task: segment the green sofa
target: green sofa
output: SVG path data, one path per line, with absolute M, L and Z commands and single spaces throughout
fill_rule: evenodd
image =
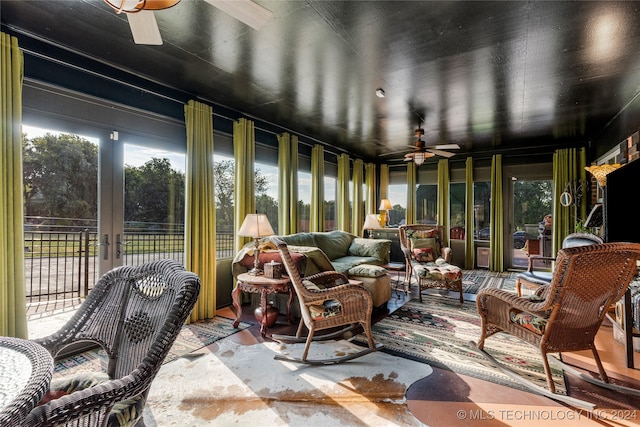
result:
M 371 292 L 375 307 L 385 306 L 391 295 L 390 280 L 388 272 L 383 266 L 389 262 L 389 255 L 392 241 L 385 239 L 366 239 L 347 232 L 337 230 L 328 232 L 304 232 L 278 237 L 287 244 L 290 252 L 304 255 L 304 261 L 299 264 L 299 272 L 306 277 L 322 271 L 337 271 L 346 275 L 349 279 L 358 280 Z M 232 264 L 232 269 L 234 277 L 241 273 L 246 272 L 253 262 L 253 252 L 255 245 L 252 241 L 245 246 L 235 257 Z M 258 259 L 261 264 L 263 256 L 266 262 L 273 258 L 270 254 L 277 251 L 270 246 L 270 241 L 266 238 L 261 241 L 261 253 Z M 294 313 L 298 311 L 296 305 Z

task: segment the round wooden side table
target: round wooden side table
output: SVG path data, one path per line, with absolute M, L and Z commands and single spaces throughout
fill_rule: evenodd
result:
M 248 273 L 242 273 L 237 276 L 237 286 L 232 292 L 233 305 L 236 311 L 236 319 L 232 326 L 237 327 L 240 321 L 242 313 L 242 305 L 240 299 L 241 292 L 257 293 L 261 294 L 260 305 L 262 313 L 267 313 L 267 295 L 274 293 L 288 293 L 289 297 L 287 305 L 287 318 L 290 323 L 294 323 L 290 312 L 290 308 L 292 303 L 295 292 L 291 285 L 289 277 L 284 275 L 278 279 L 268 278 L 263 275 L 252 275 Z M 265 336 L 267 328 L 267 316 L 263 314 L 262 318 L 260 331 L 262 336 Z

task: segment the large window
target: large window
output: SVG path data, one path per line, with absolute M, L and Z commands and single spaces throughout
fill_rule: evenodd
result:
M 420 184 L 417 189 L 417 204 L 416 217 L 418 223 L 427 224 L 437 224 L 437 191 L 438 189 L 436 184 Z
M 474 182 L 474 234 L 475 240 L 484 241 L 490 241 L 490 221 L 491 183 L 488 181 Z
M 336 200 L 337 178 L 336 176 L 332 176 L 325 173 L 324 182 L 324 208 L 325 222 L 324 231 L 331 231 L 336 229 Z
M 397 227 L 406 223 L 407 190 L 407 184 L 390 184 L 388 188 L 388 197 L 392 205 L 393 209 L 388 212 L 389 218 L 389 227 Z
M 310 232 L 310 213 L 311 191 L 311 174 L 312 173 L 298 170 L 298 196 L 299 200 L 298 205 L 298 216 L 299 220 L 298 227 L 299 232 Z
M 266 214 L 275 233 L 278 234 L 278 200 L 279 195 L 278 190 L 278 167 L 273 165 L 256 161 L 255 167 L 256 183 L 256 208 L 257 212 Z

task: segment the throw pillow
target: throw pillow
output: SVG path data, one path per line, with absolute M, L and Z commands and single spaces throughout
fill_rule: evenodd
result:
M 411 249 L 412 251 L 416 249 L 423 248 L 431 248 L 433 253 L 434 259 L 440 256 L 437 243 L 436 238 L 432 237 L 430 238 L 415 238 L 411 239 Z
M 432 248 L 415 248 L 417 249 L 413 249 L 413 256 L 415 260 L 422 263 L 423 262 L 433 262 L 435 259 Z

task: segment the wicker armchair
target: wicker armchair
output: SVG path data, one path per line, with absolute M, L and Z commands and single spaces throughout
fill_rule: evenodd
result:
M 371 318 L 373 306 L 371 294 L 364 286 L 357 284 L 349 284 L 348 278 L 344 275 L 335 271 L 325 271 L 306 277 L 303 281 L 291 257 L 286 243 L 276 237 L 269 238 L 278 248 L 285 268 L 297 295 L 302 316 L 295 337 L 279 335 L 272 335 L 273 339 L 284 342 L 306 342 L 305 348 L 301 358 L 293 361 L 315 364 L 330 364 L 337 363 L 359 357 L 382 347 L 374 343 L 371 331 Z M 310 344 L 315 340 L 342 338 L 347 331 L 354 329 L 358 324 L 362 326 L 368 341 L 368 349 L 358 353 L 327 360 L 307 360 Z M 335 331 L 315 338 L 315 332 L 330 329 Z M 309 334 L 305 337 L 301 336 L 305 325 Z M 346 326 L 336 332 L 335 329 L 342 326 Z
M 422 301 L 422 291 L 431 288 L 443 288 L 459 292 L 460 303 L 463 304 L 462 281 L 462 269 L 449 263 L 451 259 L 451 248 L 442 246 L 443 238 L 443 227 L 423 224 L 410 224 L 399 227 L 399 237 L 401 249 L 405 257 L 407 270 L 406 276 L 410 278 L 415 275 L 419 288 L 419 300 Z
M 527 289 L 536 290 L 541 286 L 549 284 L 552 279 L 552 272 L 540 270 L 536 270 L 535 265 L 536 262 L 546 262 L 555 261 L 555 257 L 551 257 L 535 255 L 531 255 L 528 260 L 528 266 L 527 270 L 517 275 L 515 285 L 518 296 L 522 296 L 522 286 L 524 285 Z M 579 232 L 567 235 L 564 239 L 562 245 L 562 249 L 573 247 L 604 243 L 599 236 L 589 233 Z
M 199 296 L 200 282 L 198 276 L 185 270 L 182 265 L 172 260 L 160 260 L 137 266 L 125 266 L 114 269 L 102 276 L 73 317 L 57 332 L 50 336 L 35 340 L 44 347 L 55 357 L 65 346 L 80 341 L 90 341 L 98 344 L 106 351 L 108 358 L 107 373 L 95 373 L 91 381 L 81 374 L 69 381 L 59 380 L 63 385 L 58 389 L 54 379 L 50 392 L 52 400 L 35 408 L 28 416 L 23 426 L 91 426 L 134 425 L 142 420 L 142 410 L 151 384 Z
M 559 251 L 551 284 L 539 287 L 534 297 L 519 297 L 511 292 L 492 288 L 483 289 L 478 293 L 476 301 L 482 328 L 478 349 L 483 349 L 485 339 L 498 332 L 506 332 L 539 347 L 547 377 L 547 382 L 550 392 L 555 394 L 555 388 L 551 375 L 547 353 L 556 352 L 591 350 L 603 382 L 609 382 L 594 343 L 595 336 L 610 306 L 622 297 L 637 270 L 636 262 L 640 257 L 640 244 L 630 243 L 606 243 L 563 249 Z

